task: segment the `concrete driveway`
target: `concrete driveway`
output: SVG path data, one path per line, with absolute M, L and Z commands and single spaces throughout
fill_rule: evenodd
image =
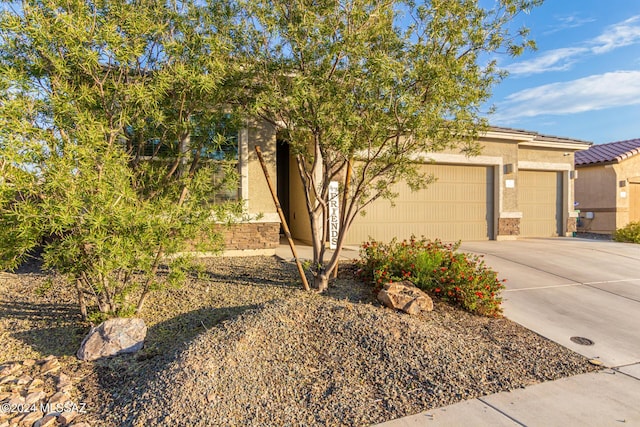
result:
M 620 367 L 640 363 L 640 245 L 572 238 L 555 238 L 551 239 L 530 239 L 511 241 L 466 242 L 461 246 L 462 251 L 484 255 L 485 262 L 499 273 L 500 277 L 507 279 L 503 306 L 506 317 L 544 336 L 589 358 L 598 358 L 607 367 Z M 571 337 L 583 337 L 592 341 L 593 345 L 584 345 L 572 341 Z

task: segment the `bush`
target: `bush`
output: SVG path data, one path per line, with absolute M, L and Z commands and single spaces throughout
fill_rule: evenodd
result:
M 613 233 L 613 240 L 620 242 L 640 243 L 640 222 L 631 222 L 624 227 L 617 230 Z
M 409 280 L 421 289 L 436 297 L 477 314 L 496 317 L 502 313 L 500 292 L 505 286 L 497 277 L 497 273 L 485 265 L 484 261 L 479 256 L 456 252 L 460 244 L 445 244 L 439 240 L 431 241 L 423 237 L 419 240 L 413 237 L 398 243 L 396 239 L 387 244 L 375 241 L 364 243 L 361 248 L 359 265 L 361 278 L 374 284 L 379 289 L 385 283 L 403 280 Z

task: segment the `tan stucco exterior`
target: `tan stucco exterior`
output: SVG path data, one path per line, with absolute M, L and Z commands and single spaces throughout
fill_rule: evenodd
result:
M 637 187 L 640 183 L 640 155 L 634 156 L 614 163 L 586 165 L 578 166 L 578 178 L 575 184 L 575 197 L 580 212 L 579 231 L 608 234 L 640 218 Z
M 449 205 L 442 205 L 436 190 L 428 188 L 422 192 L 432 192 L 435 198 L 431 201 L 430 196 L 414 193 L 408 194 L 408 187 L 400 184 L 396 190 L 401 194 L 400 200 L 406 200 L 406 206 L 397 203 L 395 208 L 386 200 L 379 200 L 367 209 L 368 214 L 362 218 L 358 218 L 347 237 L 347 244 L 358 244 L 370 236 L 376 238 L 376 229 L 383 230 L 378 234 L 386 240 L 390 232 L 400 238 L 415 234 L 417 229 L 434 230 L 434 226 L 422 227 L 423 223 L 416 223 L 418 212 L 415 205 L 415 200 L 424 200 L 426 210 L 439 206 L 450 213 L 452 220 L 439 230 L 454 240 L 457 232 L 472 236 L 485 236 L 489 239 L 512 239 L 520 236 L 520 224 L 527 221 L 520 206 L 523 196 L 519 190 L 518 178 L 521 170 L 530 173 L 541 173 L 557 179 L 558 204 L 553 206 L 553 211 L 548 213 L 551 222 L 557 219 L 558 226 L 543 236 L 548 237 L 556 235 L 570 235 L 574 232 L 577 215 L 574 209 L 573 167 L 575 151 L 587 149 L 590 143 L 549 137 L 541 137 L 535 133 L 499 129 L 487 132 L 479 141 L 482 147 L 481 154 L 469 157 L 455 150 L 427 153 L 417 157 L 416 161 L 448 168 L 458 177 L 473 176 L 464 172 L 461 167 L 467 166 L 471 168 L 484 167 L 487 172 L 487 182 L 491 186 L 486 193 L 487 201 L 486 223 L 483 230 L 462 231 L 465 221 L 457 221 L 461 226 L 458 232 L 451 224 L 459 216 L 454 209 L 471 210 L 471 205 L 466 207 L 459 197 Z M 290 227 L 295 238 L 310 242 L 310 229 L 301 185 L 293 159 L 290 161 Z M 426 221 L 440 221 L 438 212 L 423 215 Z M 478 200 L 474 200 L 473 210 L 478 208 Z M 469 187 L 483 184 L 470 182 Z M 436 232 L 431 237 L 444 237 Z M 461 184 L 451 183 L 452 189 Z M 438 186 L 437 182 L 431 186 Z
M 254 215 L 261 214 L 263 218 L 264 222 L 279 222 L 273 200 L 261 166 L 254 148 L 259 146 L 265 160 L 270 177 L 276 182 L 276 132 L 273 126 L 265 122 L 254 122 L 247 122 L 246 135 L 247 139 L 246 156 L 247 167 L 246 172 L 241 168 L 243 179 L 241 186 L 244 199 L 249 213 Z M 241 147 L 241 157 L 243 151 Z

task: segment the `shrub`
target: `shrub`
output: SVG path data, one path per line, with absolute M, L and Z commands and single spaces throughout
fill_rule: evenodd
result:
M 487 266 L 479 256 L 457 252 L 460 243 L 446 244 L 439 240 L 432 241 L 425 238 L 417 239 L 413 238 L 399 242 L 395 239 L 387 244 L 376 241 L 366 242 L 361 246 L 359 266 L 361 278 L 372 283 L 379 288 L 385 283 L 403 280 L 409 280 L 421 289 L 436 297 L 475 313 L 487 316 L 498 316 L 502 313 L 500 292 L 505 287 L 498 278 L 497 273 Z
M 613 234 L 613 240 L 620 242 L 640 243 L 640 222 L 631 222 L 624 227 L 616 230 Z

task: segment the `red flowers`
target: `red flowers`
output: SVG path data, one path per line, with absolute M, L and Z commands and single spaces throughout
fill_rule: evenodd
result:
M 504 288 L 503 280 L 499 279 L 497 273 L 486 266 L 479 256 L 458 252 L 459 244 L 445 244 L 439 240 L 418 239 L 413 238 L 402 242 L 393 240 L 389 243 L 369 242 L 362 245 L 360 266 L 363 270 L 362 279 L 380 284 L 393 281 L 410 280 L 418 287 L 433 292 L 434 296 L 443 298 L 470 311 L 487 316 L 498 316 L 501 312 L 500 290 Z

